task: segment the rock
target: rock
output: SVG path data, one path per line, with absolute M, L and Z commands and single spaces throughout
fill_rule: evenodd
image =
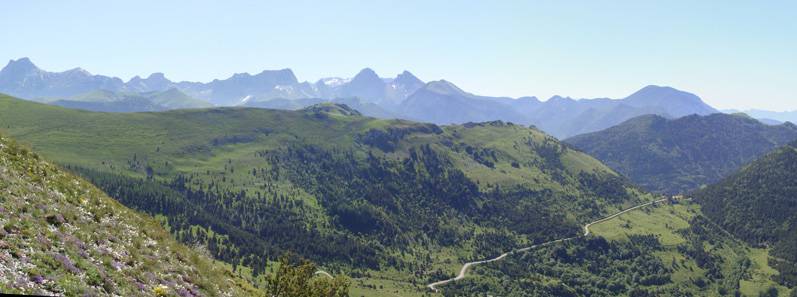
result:
M 66 221 L 62 215 L 60 214 L 49 214 L 51 215 L 47 215 L 46 218 L 47 222 L 53 225 L 58 226 L 59 226 L 65 223 Z

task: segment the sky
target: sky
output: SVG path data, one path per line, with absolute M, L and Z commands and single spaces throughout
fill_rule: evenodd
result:
M 716 108 L 797 110 L 797 1 L 438 1 L 434 0 L 368 1 L 28 1 L 0 1 L 0 61 L 28 57 L 41 68 L 55 72 L 80 67 L 93 73 L 127 78 L 161 72 L 174 81 L 208 81 L 242 72 L 257 73 L 266 69 L 291 68 L 301 81 L 333 76 L 350 77 L 368 66 L 384 77 L 392 77 L 406 69 L 425 81 L 445 79 L 472 93 L 494 96 L 536 96 L 543 100 L 555 95 L 583 98 L 605 97 L 622 98 L 646 85 L 665 85 L 695 93 Z

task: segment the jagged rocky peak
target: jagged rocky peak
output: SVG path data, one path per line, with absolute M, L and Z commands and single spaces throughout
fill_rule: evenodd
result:
M 354 76 L 350 82 L 350 84 L 354 85 L 371 84 L 384 84 L 384 81 L 377 75 L 375 71 L 370 68 L 363 68 L 358 74 Z
M 276 84 L 283 85 L 297 84 L 298 80 L 293 71 L 289 68 L 286 68 L 278 70 L 265 70 L 254 76 L 256 77 L 267 78 L 273 80 Z
M 404 71 L 398 75 L 396 77 L 393 81 L 394 84 L 409 86 L 418 85 L 423 85 L 423 81 L 422 81 L 414 75 L 408 71 L 404 70 L 406 71 Z

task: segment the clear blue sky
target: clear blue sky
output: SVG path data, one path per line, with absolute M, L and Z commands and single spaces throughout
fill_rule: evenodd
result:
M 92 72 L 125 78 L 162 71 L 172 80 L 206 81 L 240 72 L 256 73 L 265 69 L 292 68 L 301 80 L 312 80 L 328 76 L 350 77 L 363 67 L 370 67 L 383 76 L 393 76 L 406 68 L 424 80 L 447 79 L 476 94 L 511 96 L 535 95 L 544 99 L 556 94 L 577 97 L 622 97 L 647 84 L 668 85 L 696 93 L 718 108 L 797 109 L 797 1 L 472 1 L 370 1 L 0 1 L 0 60 L 27 56 L 46 70 L 64 70 L 78 66 Z

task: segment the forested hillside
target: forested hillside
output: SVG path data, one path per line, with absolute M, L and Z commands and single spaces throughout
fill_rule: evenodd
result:
M 334 270 L 380 278 L 383 271 L 398 271 L 388 278 L 422 288 L 423 282 L 447 275 L 460 260 L 486 257 L 511 247 L 579 233 L 581 223 L 646 199 L 602 163 L 534 129 L 502 122 L 446 126 L 367 118 L 343 105 L 325 104 L 298 111 L 226 108 L 156 113 L 111 114 L 76 111 L 3 97 L 0 101 L 0 128 L 89 180 L 126 205 L 163 218 L 173 235 L 183 242 L 205 246 L 213 256 L 258 274 L 264 272 L 269 261 L 290 250 Z
M 0 292 L 55 296 L 259 296 L 263 294 L 234 273 L 230 269 L 211 259 L 203 248 L 193 249 L 178 243 L 152 218 L 121 205 L 87 182 L 44 161 L 36 154 L 0 135 Z
M 718 223 L 734 235 L 755 246 L 771 247 L 773 256 L 772 265 L 782 272 L 779 278 L 783 284 L 797 285 L 797 213 L 797 143 L 793 143 L 761 158 L 720 182 L 694 193 L 707 216 Z
M 477 266 L 468 278 L 445 286 L 442 290 L 445 296 L 472 296 L 484 293 L 495 296 L 744 296 L 795 296 L 794 284 L 782 281 L 782 275 L 771 266 L 777 267 L 767 249 L 755 248 L 735 239 L 702 214 L 698 205 L 682 199 L 678 204 L 661 204 L 627 213 L 606 222 L 592 226 L 593 236 L 544 247 L 508 257 L 503 261 Z
M 694 115 L 672 120 L 652 115 L 638 117 L 606 130 L 574 137 L 566 140 L 566 142 L 601 160 L 642 187 L 651 191 L 669 193 L 684 193 L 718 181 L 723 177 L 734 172 L 743 165 L 782 145 L 797 139 L 797 126 L 790 123 L 774 126 L 767 125 L 744 115 L 713 114 L 706 116 Z

